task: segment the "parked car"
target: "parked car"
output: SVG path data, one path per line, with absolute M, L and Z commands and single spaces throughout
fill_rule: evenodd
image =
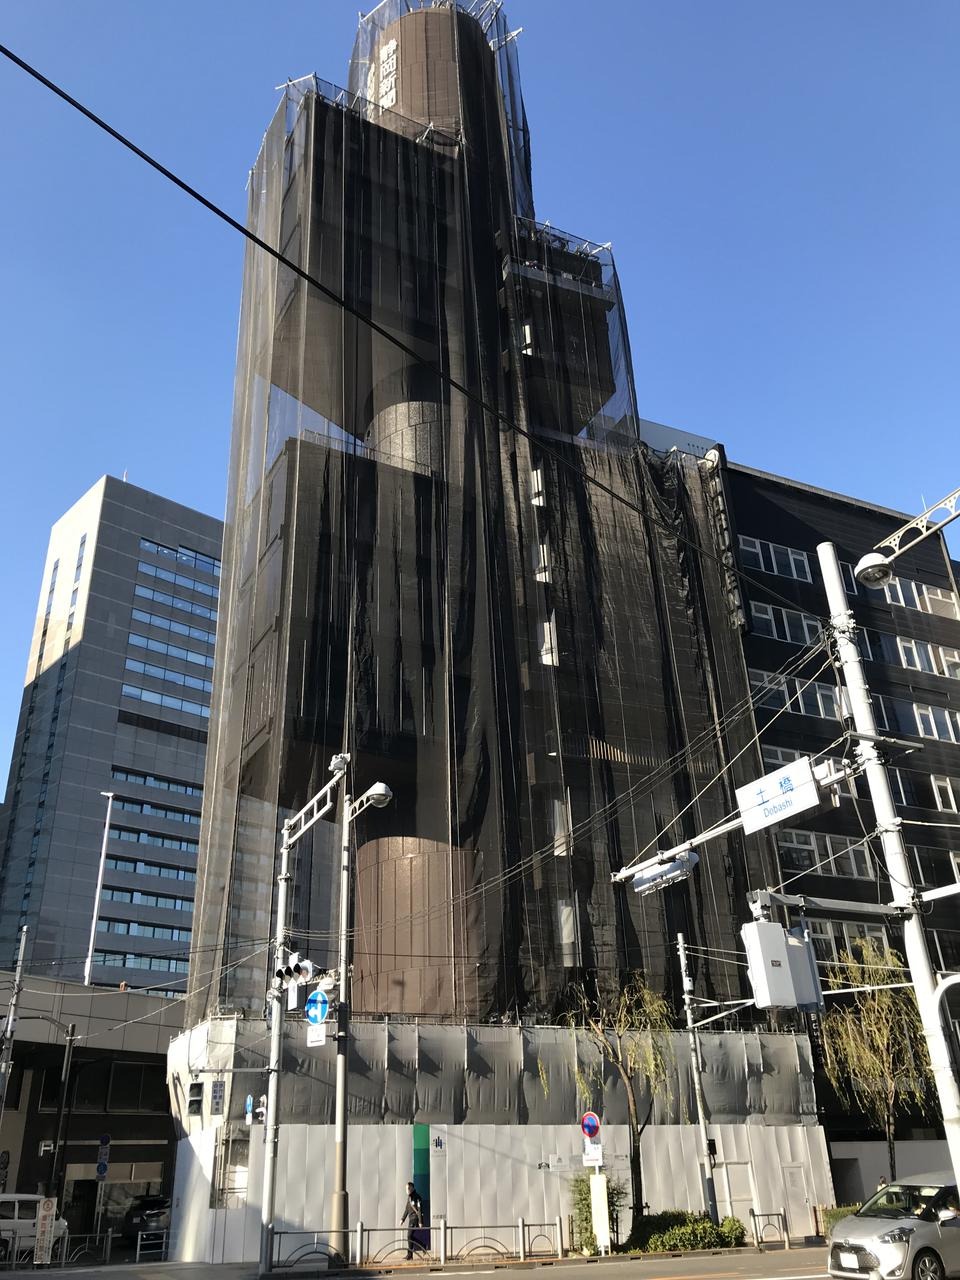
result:
M 0 1260 L 7 1259 L 11 1253 L 20 1254 L 33 1248 L 36 1238 L 36 1222 L 38 1206 L 43 1197 L 38 1194 L 15 1193 L 0 1193 Z M 53 1222 L 53 1234 L 55 1242 L 68 1233 L 68 1224 L 58 1213 Z
M 960 1276 L 960 1198 L 951 1174 L 912 1177 L 882 1186 L 857 1212 L 838 1221 L 831 1230 L 828 1242 L 828 1271 L 837 1280 L 869 1276 L 883 1280 L 943 1280 L 948 1276 Z
M 162 1196 L 146 1195 L 137 1197 L 132 1203 L 125 1214 L 122 1230 L 123 1239 L 130 1241 L 134 1241 L 141 1232 L 162 1232 L 170 1227 L 170 1198 Z

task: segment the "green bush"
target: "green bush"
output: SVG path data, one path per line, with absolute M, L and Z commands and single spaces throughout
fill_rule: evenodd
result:
M 740 1247 L 744 1245 L 746 1237 L 746 1227 L 738 1218 L 728 1215 L 721 1221 L 719 1228 L 720 1234 L 724 1237 L 727 1247 Z
M 718 1228 L 706 1217 L 685 1211 L 675 1210 L 645 1217 L 637 1233 L 637 1240 L 630 1242 L 645 1252 L 673 1251 L 738 1247 L 743 1244 L 746 1234 L 743 1224 L 736 1218 L 726 1217 Z
M 853 1214 L 861 1207 L 858 1203 L 854 1205 L 840 1206 L 831 1208 L 829 1207 L 821 1209 L 822 1230 L 826 1236 L 835 1224 L 844 1217 Z

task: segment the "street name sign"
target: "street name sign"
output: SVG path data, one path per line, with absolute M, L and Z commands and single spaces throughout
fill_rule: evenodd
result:
M 803 757 L 745 786 L 735 789 L 744 833 L 751 833 L 793 818 L 800 813 L 820 806 L 820 796 L 809 757 Z

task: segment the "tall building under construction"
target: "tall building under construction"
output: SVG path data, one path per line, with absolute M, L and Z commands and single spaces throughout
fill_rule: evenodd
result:
M 270 932 L 279 825 L 325 783 L 331 755 L 349 751 L 353 795 L 380 778 L 393 789 L 394 803 L 357 823 L 354 1010 L 476 1019 L 556 1020 L 572 979 L 615 984 L 632 968 L 669 990 L 677 983 L 668 941 L 680 929 L 705 944 L 729 937 L 747 886 L 745 852 L 737 842 L 685 887 L 645 904 L 610 885 L 611 870 L 718 820 L 732 809 L 732 781 L 697 794 L 744 744 L 720 720 L 749 694 L 722 580 L 698 552 L 724 514 L 692 458 L 641 451 L 626 324 L 610 249 L 534 221 L 529 140 L 512 42 L 504 22 L 448 3 L 419 8 L 388 0 L 361 22 L 346 93 L 311 77 L 291 84 L 265 138 L 251 181 L 250 228 L 300 269 L 296 272 L 251 246 L 245 272 L 218 660 L 198 901 L 198 934 L 223 946 L 194 965 L 192 1012 L 262 1008 L 268 958 L 245 959 Z M 297 859 L 291 890 L 294 935 L 318 962 L 334 961 L 336 829 L 323 823 Z M 729 969 L 703 977 L 713 990 L 727 992 Z

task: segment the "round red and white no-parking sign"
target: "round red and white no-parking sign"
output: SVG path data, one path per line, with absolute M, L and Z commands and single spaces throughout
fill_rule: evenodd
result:
M 598 1116 L 595 1112 L 589 1111 L 582 1116 L 581 1123 L 581 1129 L 584 1136 L 592 1140 L 596 1138 L 599 1133 L 600 1127 L 600 1120 Z

